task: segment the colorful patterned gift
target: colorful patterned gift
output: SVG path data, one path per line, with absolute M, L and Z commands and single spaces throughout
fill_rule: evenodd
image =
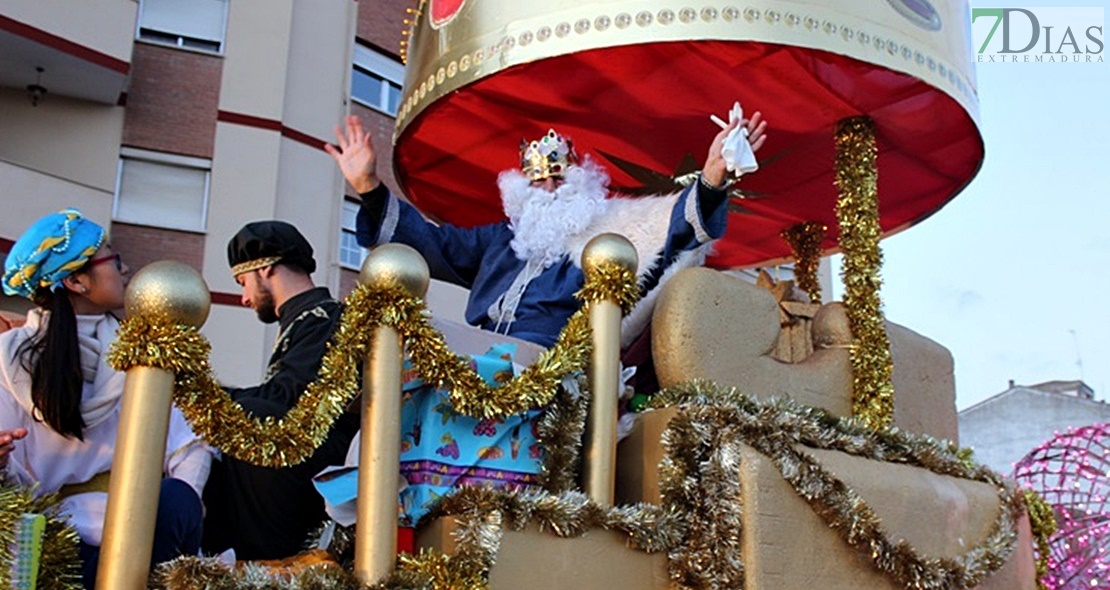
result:
M 456 413 L 444 391 L 425 386 L 406 359 L 402 399 L 401 474 L 408 486 L 400 494 L 401 526 L 413 526 L 445 494 L 455 487 L 463 485 L 491 486 L 497 488 L 516 488 L 536 484 L 543 455 L 535 435 L 535 424 L 542 412 L 538 409 L 503 419 L 476 419 Z M 492 347 L 485 354 L 472 357 L 471 366 L 490 386 L 512 380 L 515 344 L 500 344 Z

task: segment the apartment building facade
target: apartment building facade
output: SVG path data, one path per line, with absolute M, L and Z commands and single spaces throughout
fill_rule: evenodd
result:
M 110 229 L 112 243 L 134 271 L 152 261 L 166 259 L 183 261 L 201 272 L 212 293 L 212 310 L 203 331 L 213 344 L 212 363 L 220 381 L 243 386 L 259 380 L 276 334 L 275 326 L 264 326 L 240 302 L 240 293 L 226 263 L 226 242 L 246 221 L 279 218 L 297 225 L 315 247 L 318 266 L 314 279 L 340 296 L 355 286 L 363 252 L 353 240 L 356 203 L 324 148 L 347 113 L 361 116 L 374 136 L 379 155 L 379 171 L 393 189 L 391 139 L 403 76 L 400 52 L 407 0 L 7 0 L 0 4 L 0 236 L 0 253 L 6 253 L 20 233 L 39 216 L 71 205 Z M 457 290 L 437 284 L 429 298 L 436 311 L 457 319 L 462 298 Z M 29 304 L 5 297 L 0 309 L 19 312 Z

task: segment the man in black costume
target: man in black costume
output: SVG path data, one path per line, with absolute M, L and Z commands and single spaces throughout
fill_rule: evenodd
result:
M 310 276 L 316 267 L 312 247 L 295 227 L 279 220 L 248 223 L 228 243 L 228 260 L 233 274 L 242 289 L 242 303 L 254 309 L 263 323 L 278 322 L 280 329 L 263 383 L 253 387 L 227 389 L 231 398 L 254 417 L 282 417 L 297 403 L 308 384 L 316 379 L 327 343 L 339 323 L 341 307 L 325 287 L 316 287 Z M 313 529 L 326 518 L 322 499 L 313 487 L 310 479 L 324 467 L 341 463 L 359 426 L 357 415 L 346 413 L 336 422 L 322 446 L 304 463 L 284 468 L 259 467 L 227 456 L 214 463 L 204 497 L 207 510 L 202 548 L 213 554 L 233 547 L 239 560 L 279 559 L 298 553 Z

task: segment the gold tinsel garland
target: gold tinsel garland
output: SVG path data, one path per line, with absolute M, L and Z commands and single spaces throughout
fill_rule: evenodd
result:
M 292 572 L 278 572 L 267 566 L 254 563 L 237 564 L 233 566 L 221 562 L 215 557 L 181 557 L 159 565 L 150 579 L 149 586 L 151 590 L 418 590 L 447 590 L 453 588 L 469 588 L 459 584 L 453 569 L 446 569 L 448 561 L 443 559 L 413 568 L 400 559 L 397 570 L 378 583 L 370 585 L 362 585 L 352 572 L 333 564 L 319 564 Z
M 1031 531 L 1037 550 L 1037 560 L 1035 565 L 1038 589 L 1046 590 L 1049 588 L 1042 579 L 1048 571 L 1048 561 L 1051 551 L 1049 541 L 1057 530 L 1057 524 L 1052 506 L 1046 501 L 1034 490 L 1024 489 L 1024 500 L 1029 518 Z
M 267 567 L 250 563 L 234 566 L 222 563 L 215 557 L 180 557 L 171 561 L 159 564 L 147 584 L 151 590 L 313 590 L 363 590 L 363 586 L 358 583 L 353 574 L 335 566 L 321 565 L 307 568 L 297 572 L 277 575 Z M 415 585 L 404 588 L 421 588 Z
M 559 493 L 572 490 L 578 485 L 577 476 L 580 465 L 581 450 L 591 391 L 590 393 L 587 375 L 581 373 L 576 379 L 580 394 L 575 396 L 561 386 L 554 399 L 546 407 L 536 426 L 537 442 L 544 451 L 538 483 L 539 487 L 551 493 Z
M 839 194 L 835 209 L 841 231 L 839 241 L 843 254 L 842 278 L 845 286 L 844 302 L 851 329 L 857 345 L 851 349 L 850 357 L 853 370 L 853 415 L 862 419 L 873 428 L 880 429 L 892 425 L 894 408 L 892 379 L 893 364 L 879 296 L 882 259 L 879 243 L 882 233 L 880 225 L 877 186 L 877 153 L 873 123 L 867 116 L 841 120 L 836 131 L 836 184 Z
M 514 380 L 494 388 L 489 386 L 468 365 L 465 359 L 449 350 L 441 335 L 425 322 L 396 326 L 407 346 L 414 365 L 424 382 L 447 392 L 455 411 L 476 418 L 495 418 L 519 413 L 548 404 L 554 395 L 559 382 L 565 376 L 585 369 L 592 347 L 589 324 L 589 304 L 594 301 L 607 300 L 616 302 L 626 314 L 640 297 L 635 275 L 629 270 L 614 264 L 585 269 L 585 284 L 575 297 L 585 303 L 569 320 L 558 336 L 554 346 L 543 353 Z
M 688 525 L 687 536 L 669 552 L 668 570 L 672 580 L 682 588 L 707 589 L 744 588 L 744 568 L 741 549 L 743 524 L 743 510 L 739 472 L 739 438 L 730 424 L 716 424 L 714 428 L 679 415 L 671 420 L 663 434 L 662 441 L 665 453 L 659 467 L 660 496 L 664 506 L 686 515 Z
M 821 304 L 822 296 L 821 289 L 817 274 L 818 267 L 820 262 L 821 244 L 825 237 L 827 228 L 824 224 L 812 221 L 797 224 L 783 231 L 781 235 L 791 247 L 795 258 L 794 273 L 798 287 L 808 294 L 812 302 Z
M 43 534 L 36 589 L 41 590 L 81 590 L 81 562 L 78 551 L 79 539 L 76 532 L 60 509 L 60 499 L 55 493 L 36 498 L 31 490 L 21 487 L 5 475 L 0 474 L 0 588 L 12 588 L 11 567 L 14 557 L 10 552 L 15 545 L 16 527 L 21 516 L 26 513 L 43 514 L 47 520 Z
M 1025 506 L 1022 494 L 991 469 L 973 464 L 952 443 L 893 429 L 875 431 L 860 419 L 840 419 L 822 410 L 782 399 L 763 402 L 743 395 L 733 389 L 723 390 L 710 383 L 697 382 L 661 391 L 652 402 L 655 407 L 680 406 L 681 410 L 668 426 L 683 442 L 675 447 L 667 460 L 698 467 L 707 452 L 717 452 L 712 445 L 721 443 L 720 430 L 769 457 L 800 496 L 850 545 L 905 588 L 928 590 L 972 588 L 1003 565 L 1017 542 L 1016 523 Z M 795 448 L 799 444 L 882 461 L 912 465 L 936 473 L 987 483 L 997 489 L 1002 510 L 982 543 L 955 558 L 924 558 L 906 542 L 890 540 L 874 512 L 861 497 L 826 470 L 809 455 Z M 683 573 L 702 583 L 693 587 L 716 587 L 736 583 L 735 564 L 711 562 L 705 550 Z M 717 462 L 724 467 L 709 470 L 706 475 L 723 483 L 738 477 L 739 457 L 731 456 Z M 689 489 L 690 469 L 666 471 L 667 488 Z M 716 512 L 739 514 L 743 508 L 738 494 L 719 499 Z M 699 498 L 673 494 L 681 504 L 671 507 L 687 514 Z
M 514 380 L 494 388 L 488 386 L 467 364 L 463 358 L 449 350 L 441 335 L 426 322 L 414 322 L 395 326 L 405 341 L 414 366 L 425 383 L 447 392 L 456 412 L 476 418 L 492 418 L 515 414 L 546 405 L 554 395 L 559 381 L 565 376 L 584 369 L 592 349 L 588 314 L 590 302 L 601 300 L 615 301 L 626 314 L 638 299 L 639 292 L 635 276 L 631 271 L 614 264 L 607 264 L 595 269 L 587 269 L 585 286 L 575 296 L 586 304 L 572 316 L 559 334 L 553 347 L 543 353 Z
M 405 341 L 413 363 L 425 383 L 447 391 L 457 412 L 479 418 L 503 417 L 546 405 L 554 395 L 561 377 L 584 368 L 591 349 L 588 310 L 589 302 L 601 299 L 616 301 L 626 313 L 640 296 L 633 272 L 611 263 L 586 271 L 586 284 L 576 296 L 587 304 L 572 316 L 557 338 L 556 344 L 513 381 L 491 389 L 463 358 L 449 350 L 443 336 L 430 325 L 424 303 L 398 288 L 361 285 L 348 296 L 342 318 L 324 356 L 318 378 L 310 384 L 297 403 L 283 418 L 253 418 L 228 397 L 213 377 L 208 361 L 210 345 L 195 327 L 174 324 L 164 317 L 131 317 L 123 322 L 107 359 L 115 369 L 123 371 L 135 366 L 150 366 L 175 373 L 174 400 L 195 431 L 220 450 L 245 462 L 268 467 L 282 467 L 301 463 L 322 443 L 333 422 L 359 393 L 358 366 L 367 355 L 374 327 L 382 325 L 394 327 Z
M 165 318 L 132 317 L 123 322 L 109 355 L 109 361 L 116 370 L 124 371 L 134 366 L 149 366 L 173 372 L 175 376 L 174 401 L 194 430 L 210 444 L 238 459 L 262 466 L 281 467 L 298 464 L 313 453 L 323 441 L 335 420 L 358 393 L 357 362 L 356 350 L 366 350 L 368 335 L 350 327 L 330 345 L 325 358 L 331 361 L 320 371 L 320 377 L 309 386 L 296 405 L 282 417 L 254 418 L 232 400 L 216 381 L 208 363 L 210 346 L 206 338 L 194 327 L 175 324 Z
M 646 504 L 612 507 L 601 507 L 581 492 L 572 491 L 555 494 L 540 490 L 495 490 L 478 487 L 461 487 L 442 500 L 421 522 L 427 522 L 442 517 L 454 517 L 458 527 L 455 533 L 456 551 L 450 558 L 452 566 L 459 569 L 456 575 L 466 579 L 483 581 L 480 585 L 460 586 L 469 590 L 486 590 L 490 568 L 495 564 L 505 530 L 522 531 L 528 523 L 562 538 L 582 536 L 592 529 L 614 530 L 625 534 L 630 546 L 650 553 L 675 550 L 686 535 L 686 516 L 659 506 Z M 410 564 L 439 559 L 433 552 L 429 557 L 409 558 Z
M 496 522 L 500 529 L 519 531 L 531 524 L 562 538 L 578 537 L 596 528 L 618 531 L 626 535 L 630 546 L 649 553 L 668 551 L 678 546 L 686 534 L 687 519 L 685 515 L 665 507 L 642 503 L 624 506 L 606 507 L 598 505 L 582 492 L 574 491 L 553 494 L 540 490 L 496 490 L 480 487 L 460 487 L 441 501 L 425 518 L 425 522 L 444 516 L 455 516 L 463 532 L 457 539 L 469 537 L 480 540 L 474 544 L 480 548 L 475 550 L 459 540 L 459 551 L 473 551 L 475 563 L 494 563 L 498 541 L 494 542 L 486 524 Z M 494 519 L 487 518 L 492 512 L 500 515 Z
M 480 572 L 470 571 L 466 568 L 458 566 L 455 557 L 441 553 L 432 551 L 422 551 L 417 555 L 400 554 L 398 558 L 398 565 L 400 574 L 418 582 L 424 581 L 431 590 L 473 590 L 485 589 L 488 585 L 486 577 Z M 403 582 L 403 578 L 399 578 L 398 582 Z
M 538 486 L 550 494 L 569 492 L 576 486 L 582 440 L 590 396 L 587 377 L 583 374 L 576 379 L 580 393 L 577 397 L 561 386 L 553 400 L 545 409 L 537 424 L 537 442 L 545 449 Z M 415 558 L 404 554 L 399 557 L 402 566 L 422 572 L 432 580 L 449 582 L 444 588 L 472 588 L 475 575 L 481 574 L 481 568 L 465 567 L 458 564 L 467 562 L 462 558 L 433 553 L 423 553 Z M 337 562 L 349 568 L 353 567 L 355 526 L 340 526 L 333 522 L 330 531 L 326 533 L 328 551 Z M 310 546 L 319 546 L 327 527 L 322 527 L 310 536 Z M 463 581 L 453 580 L 452 576 L 461 577 Z M 488 554 L 488 548 L 480 554 Z
M 382 590 L 441 589 L 486 590 L 490 568 L 495 564 L 505 529 L 520 530 L 529 522 L 562 537 L 573 537 L 597 527 L 624 532 L 635 546 L 649 552 L 668 551 L 671 576 L 678 586 L 692 588 L 744 587 L 740 540 L 743 509 L 739 487 L 739 445 L 747 444 L 770 457 L 795 489 L 849 543 L 904 587 L 930 590 L 970 588 L 1003 565 L 1016 542 L 1015 521 L 1025 506 L 1022 495 L 1008 487 L 1000 475 L 969 460 L 968 454 L 951 443 L 894 429 L 876 431 L 858 419 L 840 419 L 826 412 L 787 400 L 762 402 L 707 382 L 695 382 L 660 392 L 652 402 L 655 407 L 680 406 L 665 433 L 666 452 L 660 475 L 664 506 L 642 504 L 602 509 L 578 491 L 554 494 L 538 490 L 510 492 L 464 486 L 445 498 L 426 519 L 453 515 L 458 525 L 455 554 L 447 556 L 432 551 L 399 558 L 399 571 L 372 588 Z M 984 482 L 996 487 L 1002 504 L 1000 514 L 987 538 L 963 555 L 944 559 L 922 559 L 909 544 L 889 541 L 872 509 L 859 497 L 807 455 L 794 449 L 798 444 L 843 452 L 871 459 L 920 467 L 935 473 Z M 335 567 L 324 568 L 308 579 L 306 571 L 293 578 L 255 567 L 232 570 L 207 558 L 181 558 L 159 568 L 159 580 L 175 579 L 175 583 L 156 586 L 165 590 L 274 588 L 280 590 L 354 590 L 359 587 L 350 573 Z M 331 550 L 352 551 L 350 529 L 338 530 Z
M 624 533 L 633 547 L 648 552 L 674 551 L 685 535 L 686 522 L 683 515 L 657 506 L 645 504 L 606 508 L 596 504 L 580 492 L 552 494 L 540 490 L 522 491 L 503 491 L 477 487 L 462 487 L 444 499 L 424 521 L 443 516 L 454 516 L 458 524 L 455 553 L 450 555 L 424 550 L 417 555 L 399 554 L 395 572 L 382 581 L 367 587 L 361 586 L 350 572 L 333 564 L 317 566 L 292 574 L 283 573 L 255 564 L 233 567 L 219 563 L 216 558 L 182 557 L 158 566 L 151 586 L 154 590 L 190 590 L 196 588 L 215 590 L 242 590 L 262 588 L 280 590 L 487 590 L 489 572 L 496 560 L 505 530 L 520 531 L 530 524 L 561 537 L 577 537 L 599 528 Z M 352 552 L 353 526 L 343 532 L 342 553 Z M 350 561 L 329 549 L 338 562 Z

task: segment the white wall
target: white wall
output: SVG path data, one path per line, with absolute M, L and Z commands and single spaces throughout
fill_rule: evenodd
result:
M 1088 400 L 1026 388 L 1017 387 L 959 413 L 960 445 L 974 449 L 976 460 L 1004 474 L 1012 473 L 1014 464 L 1042 443 L 1071 428 L 1110 421 L 1110 407 L 1105 402 Z

